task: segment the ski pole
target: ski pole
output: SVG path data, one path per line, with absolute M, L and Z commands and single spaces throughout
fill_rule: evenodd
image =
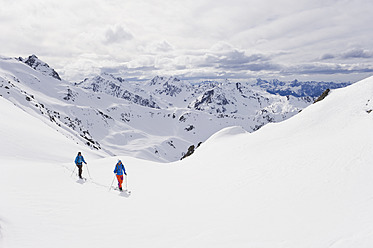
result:
M 87 170 L 90 178 L 91 180 L 92 178 L 89 171 L 88 166 L 86 163 Z
M 76 167 L 76 165 L 71 175 L 71 178 L 74 173 L 76 168 Z
M 114 175 L 111 186 L 110 185 L 109 192 L 111 189 L 115 179 L 115 175 Z
M 127 183 L 128 179 L 127 178 L 127 174 L 125 175 L 126 177 L 126 191 L 128 191 Z

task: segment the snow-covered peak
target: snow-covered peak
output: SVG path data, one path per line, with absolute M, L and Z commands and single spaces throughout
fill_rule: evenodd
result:
M 136 92 L 140 92 L 143 90 L 136 88 L 135 84 L 131 84 L 125 80 L 119 77 L 112 76 L 112 74 L 105 73 L 95 76 L 91 78 L 87 78 L 83 81 L 77 84 L 76 85 L 85 89 L 92 90 L 93 92 L 104 93 L 108 95 L 115 96 L 113 97 L 124 99 L 137 104 L 151 108 L 159 109 L 160 108 L 157 103 L 153 100 L 151 96 L 144 94 L 140 95 Z
M 35 55 L 32 55 L 27 58 L 28 59 L 21 58 L 19 59 L 28 65 L 32 68 L 40 72 L 45 75 L 51 76 L 56 79 L 61 80 L 61 79 L 58 73 L 46 63 L 42 61 Z
M 184 83 L 183 81 L 173 76 L 168 77 L 164 77 L 156 76 L 151 80 L 147 83 L 144 84 L 144 87 L 148 88 L 158 95 L 162 95 L 162 97 L 174 97 L 174 98 L 178 97 L 181 92 L 186 90 L 189 88 L 189 84 Z
M 156 76 L 151 80 L 150 79 L 149 85 L 160 85 L 165 83 L 171 80 L 176 79 L 177 78 L 172 77 Z
M 118 78 L 117 78 L 110 74 L 104 73 L 91 78 L 87 78 L 83 81 L 77 84 L 78 85 L 85 89 L 89 89 L 95 92 L 104 92 L 110 94 L 112 94 L 117 97 L 119 96 L 122 81 Z

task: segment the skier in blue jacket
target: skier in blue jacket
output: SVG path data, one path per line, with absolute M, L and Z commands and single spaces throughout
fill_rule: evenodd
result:
M 116 175 L 118 182 L 118 186 L 120 191 L 122 191 L 123 176 L 124 175 L 122 174 L 127 175 L 125 169 L 125 168 L 122 162 L 120 161 L 122 160 L 119 160 L 116 165 L 115 168 L 114 172 Z
M 85 162 L 83 163 L 87 164 L 85 160 L 84 161 L 84 157 L 81 154 L 81 152 L 78 152 L 77 156 L 75 160 L 75 163 L 78 168 L 79 168 L 79 178 L 82 179 L 82 163 Z

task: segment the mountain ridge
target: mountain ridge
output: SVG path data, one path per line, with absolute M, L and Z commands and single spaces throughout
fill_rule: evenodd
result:
M 71 83 L 54 76 L 52 68 L 32 55 L 26 60 L 1 59 L 0 84 L 0 94 L 20 107 L 54 125 L 56 129 L 62 129 L 75 141 L 84 143 L 94 149 L 101 149 L 110 154 L 124 154 L 136 156 L 140 158 L 166 162 L 178 160 L 183 157 L 191 145 L 196 146 L 218 131 L 225 127 L 234 126 L 242 126 L 247 132 L 252 132 L 271 122 L 280 122 L 293 116 L 313 102 L 314 98 L 310 96 L 296 97 L 292 95 L 282 96 L 268 93 L 256 85 L 246 82 L 231 82 L 227 79 L 223 82 L 211 82 L 194 84 L 183 81 L 175 77 L 161 77 L 157 76 L 145 83 L 131 82 L 122 78 L 106 73 L 88 78 L 78 83 Z M 30 69 L 23 68 L 27 65 Z

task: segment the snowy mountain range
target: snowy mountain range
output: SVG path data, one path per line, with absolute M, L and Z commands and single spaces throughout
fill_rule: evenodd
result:
M 252 132 L 271 122 L 280 122 L 293 116 L 309 105 L 327 88 L 345 87 L 347 83 L 301 82 L 296 81 L 285 83 L 276 80 L 270 81 L 258 80 L 254 83 L 244 82 L 231 82 L 227 80 L 223 82 L 207 81 L 196 84 L 183 81 L 175 77 L 155 77 L 147 82 L 131 82 L 119 77 L 106 73 L 89 78 L 77 83 L 68 82 L 60 78 L 57 72 L 46 63 L 33 55 L 25 59 L 0 58 L 0 95 L 34 116 L 38 117 L 63 134 L 78 143 L 82 143 L 111 155 L 123 154 L 156 161 L 176 161 L 183 157 L 191 148 L 196 147 L 217 131 L 230 126 L 242 126 L 247 132 Z
M 170 163 L 162 163 L 139 159 L 129 156 L 110 156 L 102 149 L 91 149 L 74 136 L 72 131 L 60 121 L 68 114 L 82 118 L 81 124 L 77 119 L 75 131 L 84 127 L 85 118 L 100 119 L 109 126 L 115 121 L 97 112 L 106 110 L 109 103 L 118 108 L 122 105 L 133 110 L 153 109 L 100 93 L 96 93 L 40 74 L 14 60 L 1 61 L 0 138 L 0 248 L 34 247 L 45 248 L 85 247 L 96 248 L 122 246 L 133 248 L 185 248 L 189 247 L 224 248 L 228 247 L 243 248 L 251 247 L 266 248 L 373 248 L 373 131 L 373 76 L 342 89 L 331 90 L 325 99 L 309 106 L 293 117 L 279 123 L 270 123 L 251 133 L 238 126 L 225 128 L 210 137 L 188 158 Z M 127 173 L 124 187 L 132 190 L 131 194 L 114 190 L 116 183 L 113 170 L 119 158 L 124 162 Z M 77 151 L 81 151 L 88 163 L 82 170 L 86 181 L 78 179 L 74 162 Z M 47 110 L 58 109 L 60 116 L 54 122 L 41 117 L 49 114 L 52 118 L 56 113 Z M 75 100 L 63 100 L 69 88 Z M 164 124 L 163 118 L 146 119 Z M 112 110 L 113 118 L 124 110 Z M 120 130 L 111 129 L 109 135 L 116 135 Z M 88 128 L 93 133 L 98 123 Z M 171 124 L 160 131 L 175 127 Z M 137 121 L 130 116 L 130 122 Z M 62 125 L 56 130 L 56 123 Z
M 272 94 L 278 94 L 284 96 L 291 95 L 297 97 L 310 97 L 314 98 L 320 96 L 325 90 L 330 89 L 335 89 L 348 86 L 352 83 L 349 82 L 344 83 L 326 82 L 317 82 L 313 81 L 309 82 L 301 82 L 296 80 L 289 82 L 283 82 L 276 79 L 269 81 L 263 80 L 258 78 L 257 81 L 254 85 L 259 87 L 263 89 Z

